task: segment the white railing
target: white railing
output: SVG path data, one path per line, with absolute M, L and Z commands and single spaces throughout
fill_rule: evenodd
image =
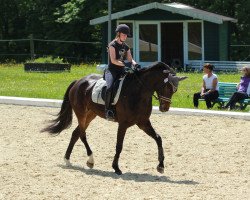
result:
M 188 68 L 194 70 L 198 70 L 198 71 L 202 70 L 204 63 L 209 63 L 214 65 L 215 67 L 215 71 L 236 71 L 240 70 L 245 66 L 250 67 L 250 61 L 205 61 L 197 60 L 193 60 L 189 62 L 189 64 Z

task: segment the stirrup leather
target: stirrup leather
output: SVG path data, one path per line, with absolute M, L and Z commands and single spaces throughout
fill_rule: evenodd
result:
M 114 112 L 112 110 L 108 110 L 107 109 L 106 114 L 105 116 L 108 121 L 114 121 Z

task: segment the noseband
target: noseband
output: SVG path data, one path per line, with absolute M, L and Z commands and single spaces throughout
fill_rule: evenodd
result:
M 160 101 L 164 101 L 167 102 L 171 104 L 171 99 L 160 95 L 159 94 L 157 98 L 155 95 L 153 95 L 156 99 Z

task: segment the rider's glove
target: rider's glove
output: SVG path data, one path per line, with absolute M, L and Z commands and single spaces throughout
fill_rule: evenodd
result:
M 133 69 L 130 67 L 126 67 L 124 68 L 126 73 L 134 73 Z
M 137 64 L 133 65 L 132 67 L 135 71 L 139 71 L 141 69 L 141 65 Z
M 123 62 L 125 66 L 124 69 L 126 74 L 127 73 L 133 73 L 134 71 L 132 68 L 132 62 Z
M 132 62 L 124 62 L 122 63 L 126 66 L 125 67 L 131 68 L 132 66 Z

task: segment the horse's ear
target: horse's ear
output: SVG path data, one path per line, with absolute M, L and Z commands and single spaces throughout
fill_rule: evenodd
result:
M 170 73 L 170 70 L 163 70 L 163 73 Z
M 189 77 L 184 76 L 182 77 L 178 77 L 178 80 L 181 81 L 187 79 Z

